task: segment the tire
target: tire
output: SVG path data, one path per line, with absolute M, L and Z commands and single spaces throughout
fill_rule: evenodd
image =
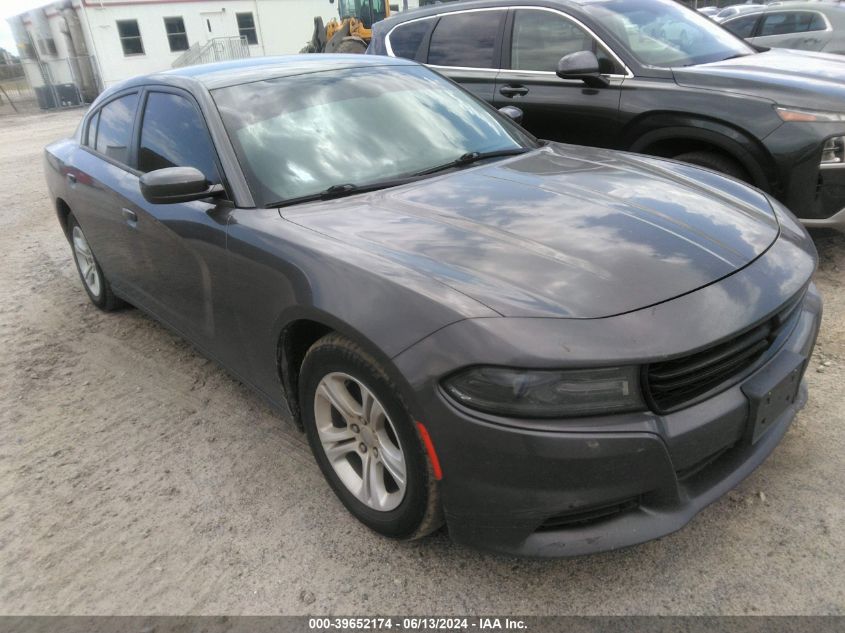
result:
M 335 52 L 341 54 L 363 54 L 366 52 L 367 46 L 362 42 L 356 39 L 347 39 L 340 43 Z
M 314 456 L 327 481 L 340 500 L 357 519 L 379 534 L 396 539 L 409 540 L 422 537 L 440 527 L 443 522 L 436 479 L 412 419 L 396 388 L 378 362 L 355 343 L 333 332 L 318 340 L 308 351 L 302 365 L 299 380 L 299 394 L 303 425 Z M 364 488 L 366 473 L 369 486 Z M 370 402 L 369 413 L 364 410 Z M 403 469 L 405 482 L 401 482 Z
M 125 306 L 124 302 L 113 293 L 110 285 L 94 255 L 80 226 L 73 214 L 69 214 L 67 222 L 69 240 L 75 265 L 87 295 L 93 304 L 99 309 L 107 312 L 116 310 Z
M 752 183 L 748 173 L 740 163 L 727 155 L 711 151 L 695 151 L 681 154 L 674 156 L 674 159 L 710 169 L 717 172 L 727 175 L 747 183 Z

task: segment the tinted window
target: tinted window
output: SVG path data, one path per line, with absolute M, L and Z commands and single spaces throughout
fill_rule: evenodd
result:
M 138 170 L 144 172 L 175 166 L 189 166 L 198 168 L 210 182 L 216 183 L 220 181 L 214 159 L 215 153 L 205 123 L 195 105 L 186 98 L 174 94 L 153 92 L 149 94 L 144 112 L 138 158 Z
M 131 141 L 131 135 L 138 98 L 137 92 L 122 97 L 108 103 L 100 110 L 96 141 L 96 150 L 101 153 L 119 162 L 128 164 L 128 152 Z
M 137 20 L 118 20 L 116 23 L 124 55 L 131 55 L 144 54 L 144 50 L 141 36 Z
M 170 49 L 173 52 L 187 50 L 189 47 L 183 17 L 165 17 L 164 22 Z
M 723 24 L 724 27 L 738 37 L 743 38 L 751 37 L 759 16 L 760 15 L 753 15 L 743 16 L 729 21 Z
M 433 18 L 426 20 L 419 20 L 400 25 L 391 32 L 389 38 L 390 45 L 394 55 L 398 57 L 402 57 L 413 59 L 416 57 L 419 48 L 424 39 L 434 22 Z
M 555 72 L 560 58 L 570 53 L 582 51 L 595 51 L 603 64 L 602 72 L 615 72 L 616 68 L 609 55 L 599 47 L 591 35 L 572 21 L 556 13 L 537 10 L 519 10 L 515 13 L 512 37 L 511 62 L 511 69 Z
M 808 31 L 827 30 L 827 24 L 824 18 L 821 14 L 814 13 Z
M 504 12 L 500 11 L 476 11 L 442 16 L 436 26 L 431 38 L 428 59 L 428 63 L 433 65 L 481 68 L 492 68 L 494 64 L 494 53 L 500 22 Z
M 778 12 L 766 15 L 763 19 L 760 31 L 760 36 L 781 35 L 808 31 L 813 23 L 817 14 L 809 12 Z

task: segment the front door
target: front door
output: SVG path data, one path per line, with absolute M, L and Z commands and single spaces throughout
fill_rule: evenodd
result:
M 504 38 L 502 68 L 497 78 L 494 102 L 495 107 L 518 106 L 524 113 L 523 126 L 540 138 L 570 143 L 608 147 L 615 145 L 621 126 L 619 119 L 620 88 L 625 79 L 626 72 L 623 64 L 583 26 L 557 10 L 541 8 L 520 8 L 512 10 Z M 560 58 L 568 54 L 585 50 L 592 51 L 598 56 L 600 68 L 610 84 L 603 88 L 591 88 L 579 80 L 562 80 L 555 73 Z
M 226 295 L 221 285 L 226 277 L 226 225 L 230 210 L 228 204 L 209 200 L 170 204 L 152 204 L 143 199 L 139 189 L 129 211 L 134 214 L 129 228 L 133 235 L 130 246 L 137 272 L 136 290 L 142 298 L 143 304 L 160 318 L 201 345 L 209 345 L 218 333 L 218 325 L 215 321 L 215 303 Z M 190 166 L 199 169 L 211 184 L 221 183 L 220 170 L 216 155 L 205 121 L 197 104 L 188 94 L 174 89 L 157 88 L 146 93 L 137 154 L 137 170 L 142 173 L 169 167 Z

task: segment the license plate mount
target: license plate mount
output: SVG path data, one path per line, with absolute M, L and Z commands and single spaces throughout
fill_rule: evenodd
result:
M 792 406 L 798 395 L 805 359 L 797 353 L 787 351 L 779 354 L 777 359 L 765 367 L 741 387 L 749 402 L 749 412 L 747 434 L 749 441 L 753 444 L 759 440 L 788 407 Z

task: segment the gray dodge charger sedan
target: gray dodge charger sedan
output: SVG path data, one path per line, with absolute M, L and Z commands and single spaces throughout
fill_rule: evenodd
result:
M 736 180 L 684 164 L 619 152 L 539 142 L 514 123 L 517 112 L 499 113 L 441 76 L 413 62 L 372 56 L 311 56 L 241 61 L 194 67 L 134 79 L 107 90 L 94 103 L 74 136 L 46 148 L 48 187 L 90 301 L 107 311 L 129 302 L 170 326 L 301 425 L 330 487 L 355 517 L 380 534 L 405 539 L 423 536 L 445 523 L 454 541 L 523 556 L 568 556 L 627 546 L 673 532 L 750 473 L 777 445 L 807 395 L 801 380 L 819 328 L 821 301 L 810 279 L 818 259 L 806 232 L 784 206 Z

